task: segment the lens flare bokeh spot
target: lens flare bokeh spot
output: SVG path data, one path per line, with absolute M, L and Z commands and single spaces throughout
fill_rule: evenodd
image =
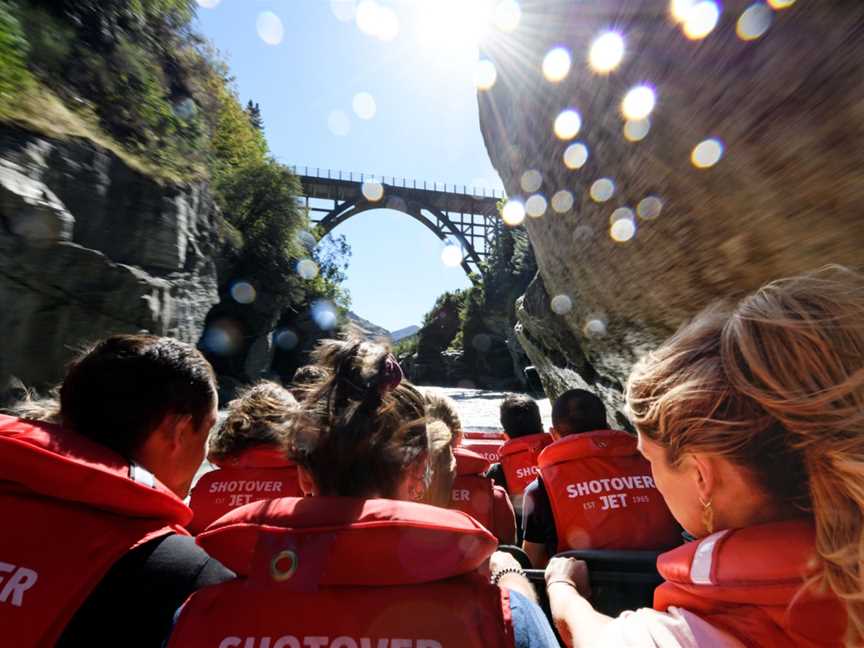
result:
M 522 174 L 520 178 L 520 185 L 523 191 L 527 193 L 533 193 L 539 190 L 543 181 L 541 173 L 534 169 L 529 169 Z
M 281 20 L 278 15 L 270 11 L 264 11 L 258 15 L 256 23 L 257 32 L 262 41 L 271 46 L 279 45 L 282 41 L 284 36 L 284 28 Z
M 639 217 L 644 220 L 653 220 L 660 216 L 663 206 L 662 200 L 656 196 L 647 196 L 638 203 L 636 211 Z
M 639 120 L 627 120 L 624 125 L 623 132 L 625 139 L 631 142 L 639 142 L 646 138 L 650 131 L 651 127 L 651 119 L 647 117 Z
M 579 169 L 587 162 L 589 155 L 589 151 L 586 145 L 580 142 L 575 142 L 567 147 L 564 152 L 563 157 L 564 164 L 570 169 Z
M 542 194 L 534 194 L 527 199 L 525 203 L 525 211 L 528 216 L 534 218 L 539 218 L 543 216 L 547 209 L 547 200 Z
M 581 128 L 581 117 L 577 111 L 572 109 L 566 109 L 560 113 L 555 119 L 553 129 L 555 134 L 559 139 L 566 140 L 571 139 L 577 135 Z
M 476 88 L 480 90 L 488 90 L 493 87 L 497 79 L 497 70 L 493 62 L 487 59 L 482 59 L 476 63 L 474 80 Z
M 233 283 L 229 289 L 229 291 L 232 297 L 237 303 L 244 304 L 250 304 L 254 302 L 257 296 L 257 291 L 251 283 L 243 280 L 238 280 Z
M 652 112 L 656 104 L 656 94 L 653 88 L 647 85 L 643 84 L 634 87 L 628 91 L 621 103 L 621 112 L 627 120 L 636 121 L 646 119 Z
M 377 202 L 381 200 L 384 194 L 384 188 L 382 183 L 375 179 L 368 179 L 363 181 L 361 187 L 361 191 L 366 200 L 373 202 Z
M 608 201 L 614 195 L 615 189 L 614 182 L 609 178 L 601 178 L 592 183 L 589 191 L 590 197 L 596 202 L 600 203 Z
M 319 270 L 317 263 L 311 259 L 303 259 L 297 263 L 297 272 L 299 276 L 305 280 L 311 280 L 318 276 Z
M 743 40 L 748 41 L 758 39 L 768 31 L 773 19 L 773 13 L 771 9 L 765 5 L 760 3 L 756 3 L 747 8 L 741 15 L 736 24 L 736 34 Z
M 571 210 L 574 204 L 574 198 L 572 193 L 567 190 L 558 190 L 553 196 L 551 200 L 551 204 L 554 211 L 558 213 L 565 213 Z
M 616 32 L 610 31 L 602 34 L 593 41 L 590 47 L 588 60 L 590 68 L 595 72 L 603 74 L 608 73 L 616 69 L 620 64 L 623 58 L 625 51 L 625 45 L 622 36 Z
M 721 141 L 716 138 L 710 138 L 699 143 L 693 150 L 691 154 L 691 162 L 696 168 L 703 169 L 712 167 L 718 163 L 724 154 L 724 147 Z
M 550 308 L 556 315 L 565 315 L 572 311 L 572 301 L 570 297 L 564 294 L 558 294 L 553 297 L 550 302 Z
M 513 199 L 515 200 L 508 200 L 502 210 L 502 217 L 505 223 L 510 226 L 513 227 L 520 225 L 525 219 L 526 213 L 524 204 L 521 201 Z
M 550 82 L 555 83 L 562 81 L 568 75 L 571 65 L 571 56 L 569 50 L 563 47 L 555 47 L 546 54 L 542 63 L 542 72 L 545 79 Z

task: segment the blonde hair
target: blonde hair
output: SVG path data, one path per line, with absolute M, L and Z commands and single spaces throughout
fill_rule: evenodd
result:
M 452 445 L 455 447 L 461 444 L 463 433 L 461 422 L 457 411 L 455 402 L 450 398 L 432 389 L 427 388 L 422 390 L 426 406 L 427 418 L 434 419 L 443 422 L 449 429 L 452 436 Z
M 283 446 L 285 442 L 285 427 L 297 413 L 297 402 L 291 392 L 274 382 L 260 381 L 239 393 L 237 397 L 228 404 L 228 411 L 226 419 L 213 433 L 209 441 L 209 458 L 214 461 L 223 460 L 237 455 L 250 447 L 265 445 Z
M 424 501 L 429 504 L 441 507 L 449 507 L 452 495 L 452 488 L 456 473 L 456 463 L 453 451 L 453 439 L 450 428 L 443 421 L 435 419 L 427 423 L 427 432 L 429 443 L 429 464 L 431 471 L 431 477 Z
M 833 265 L 811 274 L 774 281 L 730 307 L 716 306 L 706 310 L 635 367 L 628 383 L 627 400 L 637 431 L 665 447 L 669 461 L 674 465 L 687 453 L 698 451 L 718 454 L 749 470 L 760 485 L 779 502 L 814 517 L 819 568 L 808 583 L 824 585 L 845 603 L 849 619 L 847 645 L 858 645 L 864 637 L 864 522 L 864 297 L 864 275 Z

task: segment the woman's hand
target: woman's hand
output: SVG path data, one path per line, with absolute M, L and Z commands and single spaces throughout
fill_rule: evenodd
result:
M 591 593 L 587 564 L 581 560 L 565 557 L 553 557 L 548 564 L 545 571 L 545 580 L 548 588 L 552 585 L 557 583 L 571 587 L 584 597 L 589 598 Z

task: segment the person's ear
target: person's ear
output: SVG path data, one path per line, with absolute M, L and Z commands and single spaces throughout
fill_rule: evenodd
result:
M 298 466 L 298 480 L 300 488 L 304 495 L 305 496 L 310 496 L 317 495 L 317 487 L 310 473 L 305 468 Z
M 696 491 L 698 496 L 702 502 L 710 502 L 715 491 L 717 479 L 717 473 L 713 462 L 706 456 L 700 453 L 689 455 L 689 461 Z

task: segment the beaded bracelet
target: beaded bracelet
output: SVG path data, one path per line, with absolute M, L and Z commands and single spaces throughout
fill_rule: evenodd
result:
M 492 584 L 497 586 L 502 576 L 512 573 L 522 575 L 520 576 L 526 577 L 525 571 L 520 567 L 507 567 L 497 571 L 491 576 L 490 581 Z

